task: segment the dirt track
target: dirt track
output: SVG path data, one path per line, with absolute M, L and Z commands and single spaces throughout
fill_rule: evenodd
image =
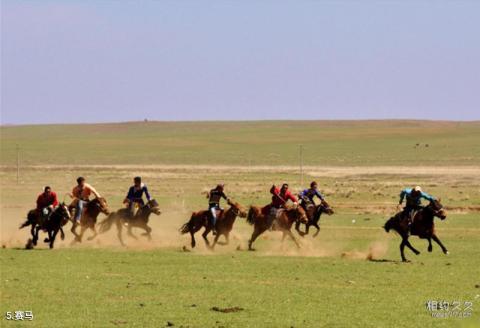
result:
M 313 176 L 323 176 L 338 177 L 356 175 L 414 175 L 443 176 L 447 175 L 452 176 L 472 176 L 480 177 L 480 166 L 347 166 L 343 167 L 337 166 L 304 166 L 303 168 L 305 173 Z M 204 172 L 229 172 L 233 171 L 242 173 L 259 172 L 290 172 L 295 173 L 299 171 L 299 166 L 236 166 L 216 165 L 214 166 L 208 165 L 111 165 L 31 165 L 22 167 L 26 169 L 50 170 L 63 169 L 99 169 L 116 170 L 120 171 L 125 170 L 138 170 L 140 166 L 143 171 L 158 171 L 160 170 L 169 172 L 180 171 L 193 171 L 200 170 Z M 10 166 L 1 166 L 0 170 L 10 170 L 17 168 Z

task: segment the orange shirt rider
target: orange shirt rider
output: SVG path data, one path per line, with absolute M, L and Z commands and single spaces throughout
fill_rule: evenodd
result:
M 92 193 L 96 198 L 100 198 L 100 194 L 89 184 L 84 182 L 82 186 L 78 185 L 74 187 L 71 194 L 72 198 L 76 198 L 85 201 L 89 201 L 89 197 L 90 197 Z
M 74 187 L 70 196 L 75 199 L 72 204 L 76 208 L 75 213 L 75 219 L 78 223 L 80 221 L 84 206 L 89 200 L 90 195 L 93 194 L 96 198 L 100 198 L 100 195 L 90 184 L 86 183 L 84 177 L 79 177 L 77 180 L 77 186 Z

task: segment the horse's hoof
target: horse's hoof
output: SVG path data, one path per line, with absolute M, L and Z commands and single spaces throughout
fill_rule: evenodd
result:
M 256 251 L 256 249 L 254 248 L 250 248 L 247 250 L 252 251 Z
M 418 251 L 414 253 L 416 254 L 414 255 L 419 255 L 421 253 Z
M 449 255 L 451 253 L 447 250 L 445 251 L 444 252 L 445 255 Z
M 432 247 L 428 247 L 428 252 L 432 252 Z
M 46 243 L 48 243 L 50 241 L 49 238 L 45 238 L 44 241 Z

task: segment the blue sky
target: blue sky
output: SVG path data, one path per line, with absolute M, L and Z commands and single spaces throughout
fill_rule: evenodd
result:
M 16 1 L 2 0 L 1 28 L 1 124 L 96 122 L 143 120 L 244 120 L 267 119 L 376 119 L 399 118 L 455 120 L 480 120 L 480 1 L 159 1 Z

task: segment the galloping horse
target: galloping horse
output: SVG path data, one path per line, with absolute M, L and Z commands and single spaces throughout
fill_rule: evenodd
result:
M 210 211 L 205 210 L 192 213 L 191 219 L 180 228 L 180 232 L 183 234 L 190 233 L 191 237 L 191 247 L 194 248 L 196 244 L 194 234 L 199 231 L 202 227 L 206 227 L 202 235 L 208 248 L 214 249 L 214 248 L 217 243 L 225 245 L 229 244 L 229 234 L 232 229 L 237 216 L 246 217 L 246 212 L 240 204 L 232 202 L 229 202 L 230 208 L 225 211 L 220 211 L 217 218 L 216 225 L 216 229 L 217 233 L 211 246 L 207 237 L 212 229 L 211 225 L 209 221 Z M 225 244 L 218 242 L 220 235 L 224 235 L 226 240 Z
M 110 229 L 113 223 L 115 223 L 117 228 L 117 235 L 122 246 L 125 246 L 122 236 L 122 229 L 125 224 L 127 227 L 127 235 L 137 240 L 137 238 L 132 232 L 132 228 L 136 227 L 144 229 L 146 232 L 141 235 L 146 235 L 150 241 L 152 228 L 148 226 L 149 216 L 153 213 L 157 215 L 161 215 L 158 202 L 152 199 L 146 204 L 139 208 L 133 217 L 130 217 L 129 209 L 124 208 L 112 213 L 100 223 L 99 233 L 105 233 Z
M 75 237 L 74 242 L 81 242 L 84 233 L 87 228 L 93 229 L 94 235 L 89 237 L 88 240 L 93 240 L 97 236 L 97 232 L 95 227 L 97 220 L 97 218 L 100 213 L 104 213 L 106 215 L 110 214 L 106 200 L 102 197 L 98 197 L 88 202 L 85 206 L 80 220 L 80 224 L 77 223 L 73 217 L 72 219 L 73 225 L 71 231 Z M 81 228 L 80 234 L 77 234 L 75 230 L 79 224 Z
M 42 230 L 46 231 L 48 234 L 48 238 L 45 238 L 44 242 L 49 242 L 49 247 L 53 248 L 55 239 L 58 232 L 61 231 L 61 239 L 64 240 L 65 236 L 62 227 L 69 221 L 71 217 L 68 208 L 65 203 L 61 203 L 49 216 L 45 221 L 40 219 L 35 209 L 29 212 L 27 217 L 27 221 L 23 223 L 20 227 L 20 229 L 29 225 L 33 226 L 31 227 L 32 238 L 27 245 L 27 248 L 31 248 L 33 244 L 36 247 L 38 239 L 39 231 Z
M 416 212 L 414 216 L 413 221 L 409 228 L 407 220 L 403 217 L 402 212 L 398 213 L 387 221 L 384 226 L 385 231 L 388 232 L 392 229 L 398 232 L 402 239 L 400 246 L 401 257 L 403 262 L 406 262 L 407 260 L 404 254 L 405 245 L 417 255 L 421 253 L 413 247 L 408 240 L 409 234 L 418 236 L 419 238 L 428 240 L 428 252 L 432 252 L 432 245 L 431 240 L 433 239 L 441 248 L 444 254 L 450 254 L 446 248 L 441 242 L 435 233 L 434 224 L 434 217 L 438 217 L 442 220 L 446 219 L 446 213 L 439 199 L 430 202 L 430 204 Z
M 275 230 L 279 230 L 283 232 L 282 239 L 282 243 L 287 235 L 293 240 L 298 247 L 301 247 L 291 232 L 292 223 L 299 221 L 306 224 L 308 219 L 304 210 L 300 205 L 295 207 L 288 207 L 284 209 L 280 209 L 275 220 L 276 224 Z M 269 228 L 268 217 L 269 216 L 262 213 L 262 207 L 251 206 L 247 216 L 247 221 L 250 225 L 254 225 L 254 230 L 248 244 L 249 250 L 254 250 L 252 245 L 256 238 Z
M 318 223 L 322 213 L 326 213 L 328 215 L 332 215 L 334 212 L 326 201 L 323 200 L 320 204 L 316 205 L 312 203 L 307 204 L 306 209 L 306 213 L 308 218 L 308 222 L 306 223 L 306 227 L 305 232 L 300 231 L 300 226 L 301 222 L 299 221 L 296 222 L 295 227 L 296 230 L 302 237 L 309 234 L 309 230 L 310 226 L 314 226 L 317 230 L 312 237 L 316 237 L 319 234 L 320 230 Z

